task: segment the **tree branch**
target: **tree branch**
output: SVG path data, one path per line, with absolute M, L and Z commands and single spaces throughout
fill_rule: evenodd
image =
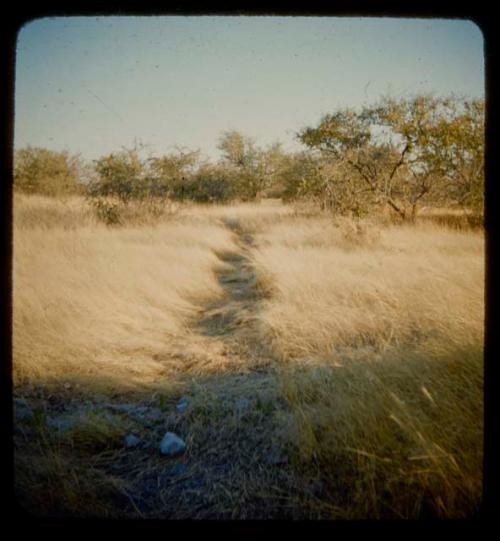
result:
M 397 170 L 404 162 L 404 157 L 406 153 L 409 149 L 410 148 L 409 143 L 407 143 L 401 154 L 399 161 L 396 163 L 389 177 L 389 181 L 391 181 L 395 174 Z

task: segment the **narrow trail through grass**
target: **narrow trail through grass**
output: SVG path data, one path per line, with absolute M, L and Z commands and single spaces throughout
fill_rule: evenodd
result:
M 253 241 L 251 237 L 242 233 L 238 223 L 229 219 L 225 221 L 225 225 L 238 235 L 237 244 L 241 250 L 237 252 L 221 252 L 217 254 L 220 260 L 225 263 L 231 265 L 231 269 L 221 271 L 218 276 L 219 282 L 227 294 L 223 299 L 209 305 L 197 324 L 197 329 L 203 334 L 209 336 L 218 336 L 222 338 L 235 335 L 242 320 L 242 315 L 255 312 L 258 299 L 258 293 L 256 289 L 256 275 L 249 258 L 249 249 Z
M 296 490 L 296 478 L 280 445 L 275 412 L 285 405 L 278 396 L 276 374 L 271 362 L 263 363 L 262 350 L 256 349 L 256 329 L 252 327 L 262 293 L 258 290 L 255 272 L 251 262 L 252 237 L 243 230 L 236 219 L 223 219 L 224 225 L 237 235 L 237 251 L 218 252 L 219 259 L 226 264 L 218 274 L 218 279 L 225 292 L 224 296 L 206 306 L 192 326 L 195 341 L 205 337 L 212 341 L 207 346 L 223 352 L 228 358 L 227 370 L 212 376 L 194 378 L 187 388 L 189 408 L 185 414 L 171 416 L 171 426 L 186 439 L 188 446 L 186 455 L 175 461 L 171 467 L 182 472 L 180 476 L 169 477 L 165 472 L 165 459 L 157 458 L 150 462 L 149 470 L 135 481 L 135 505 L 143 515 L 180 518 L 256 518 L 286 516 L 287 508 L 277 495 L 286 487 L 287 493 Z M 290 516 L 297 516 L 297 509 L 289 506 Z
M 482 242 L 479 234 L 436 228 L 364 224 L 365 230 L 322 216 L 294 215 L 288 207 L 273 205 L 189 208 L 162 223 L 112 229 L 85 222 L 85 227 L 62 227 L 54 218 L 49 229 L 38 228 L 39 214 L 29 214 L 31 223 L 17 223 L 15 242 L 15 431 L 17 490 L 22 505 L 42 515 L 180 519 L 357 518 L 442 516 L 461 517 L 475 510 L 481 491 L 482 383 Z M 186 442 L 186 452 L 174 458 L 161 455 L 159 445 L 166 432 L 173 432 Z

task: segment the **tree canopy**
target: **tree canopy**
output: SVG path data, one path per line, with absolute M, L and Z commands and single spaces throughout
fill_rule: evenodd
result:
M 453 97 L 439 98 L 429 95 L 420 95 L 412 98 L 383 98 L 371 106 L 364 106 L 361 110 L 345 109 L 324 116 L 316 127 L 306 127 L 298 133 L 299 140 L 311 150 L 318 152 L 322 160 L 321 175 L 325 196 L 337 210 L 358 212 L 361 207 L 384 203 L 405 219 L 410 210 L 415 215 L 418 202 L 425 197 L 443 200 L 482 211 L 484 178 L 484 100 L 470 100 Z

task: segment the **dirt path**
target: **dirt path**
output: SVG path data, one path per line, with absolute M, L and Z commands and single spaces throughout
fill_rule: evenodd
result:
M 203 308 L 192 326 L 192 343 L 179 343 L 179 354 L 166 354 L 165 362 L 179 362 L 183 367 L 200 366 L 200 371 L 190 371 L 183 393 L 187 408 L 180 410 L 175 407 L 180 396 L 169 396 L 163 401 L 153 397 L 117 404 L 104 397 L 83 403 L 76 399 L 61 404 L 59 409 L 51 406 L 46 411 L 53 438 L 72 438 L 71 433 L 79 429 L 81 419 L 89 414 L 126 433 L 135 435 L 140 442 L 132 447 L 124 446 L 123 439 L 117 438 L 111 451 L 71 457 L 86 476 L 89 466 L 125 487 L 105 503 L 120 516 L 148 518 L 252 519 L 298 517 L 298 506 L 289 498 L 299 490 L 280 432 L 287 406 L 281 396 L 275 360 L 260 336 L 257 316 L 264 296 L 259 289 L 251 255 L 253 240 L 237 220 L 227 219 L 223 222 L 236 236 L 237 250 L 217 254 L 223 265 L 218 277 L 225 294 L 218 300 Z M 162 457 L 158 446 L 166 432 L 174 432 L 186 442 L 186 452 L 175 458 Z M 21 437 L 28 457 L 31 432 Z
M 173 430 L 185 439 L 188 447 L 186 454 L 175 460 L 153 457 L 149 462 L 149 473 L 139 476 L 136 486 L 134 502 L 144 515 L 156 517 L 197 518 L 267 518 L 286 515 L 287 510 L 276 495 L 287 487 L 290 494 L 295 490 L 295 478 L 279 436 L 276 415 L 286 407 L 280 398 L 272 356 L 258 337 L 256 318 L 264 294 L 258 289 L 256 273 L 251 261 L 252 237 L 244 231 L 237 220 L 226 219 L 223 224 L 237 235 L 237 251 L 219 253 L 218 257 L 226 264 L 219 274 L 218 279 L 226 294 L 220 299 L 207 306 L 193 324 L 194 335 L 206 344 L 207 352 L 225 350 L 226 363 L 224 368 L 210 376 L 195 378 L 187 392 L 188 410 L 181 414 L 172 414 L 161 429 Z
M 237 245 L 240 249 L 236 252 L 226 252 L 218 254 L 219 259 L 233 268 L 219 272 L 218 279 L 227 294 L 224 298 L 208 306 L 196 326 L 198 331 L 207 336 L 219 336 L 223 338 L 234 337 L 247 318 L 257 310 L 257 301 L 259 296 L 256 286 L 256 275 L 250 260 L 250 249 L 253 243 L 253 239 L 250 235 L 242 233 L 237 221 L 226 220 L 225 225 L 238 235 Z

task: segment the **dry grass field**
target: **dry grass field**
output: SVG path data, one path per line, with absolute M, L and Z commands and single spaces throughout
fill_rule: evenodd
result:
M 414 225 L 396 225 L 375 219 L 356 222 L 298 210 L 274 200 L 230 206 L 181 205 L 153 221 L 136 220 L 125 226 L 109 227 L 98 223 L 83 199 L 54 200 L 16 195 L 14 202 L 13 315 L 14 347 L 16 490 L 20 504 L 37 515 L 163 518 L 317 518 L 321 519 L 470 517 L 479 509 L 482 489 L 484 274 L 484 239 L 481 229 L 448 227 L 429 213 Z M 158 443 L 166 430 L 177 432 L 188 445 L 185 454 L 175 460 L 159 456 Z M 122 442 L 127 434 L 135 433 L 144 444 L 130 449 Z M 188 409 L 180 413 L 175 406 L 180 397 L 187 397 Z

